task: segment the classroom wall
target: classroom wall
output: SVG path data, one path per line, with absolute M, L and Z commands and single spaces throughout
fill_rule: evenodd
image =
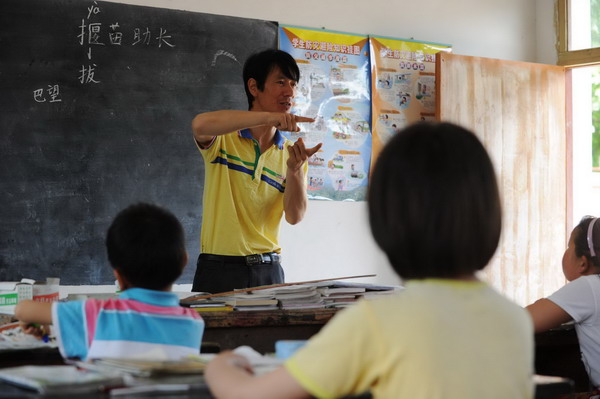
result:
M 418 2 L 378 0 L 361 1 L 353 0 L 306 0 L 302 1 L 276 0 L 231 0 L 209 1 L 187 0 L 111 0 L 117 2 L 277 21 L 286 24 L 365 34 L 371 34 L 451 44 L 454 53 L 468 55 L 521 61 L 555 63 L 556 53 L 554 46 L 554 0 L 428 0 Z M 305 220 L 294 227 L 282 222 L 281 241 L 287 282 L 351 275 L 376 273 L 377 277 L 361 281 L 385 284 L 399 284 L 400 280 L 391 273 L 386 259 L 373 242 L 369 230 L 365 203 L 310 201 Z

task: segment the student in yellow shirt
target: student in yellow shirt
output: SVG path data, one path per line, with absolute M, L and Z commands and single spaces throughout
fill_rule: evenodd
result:
M 476 277 L 475 272 L 484 268 L 496 250 L 501 230 L 501 207 L 493 166 L 483 146 L 471 132 L 449 123 L 421 123 L 409 127 L 392 138 L 380 155 L 371 178 L 368 203 L 370 224 L 375 240 L 386 254 L 393 268 L 405 282 L 405 289 L 395 295 L 377 300 L 363 300 L 341 312 L 281 367 L 266 375 L 254 377 L 245 358 L 228 352 L 219 355 L 207 366 L 206 379 L 213 394 L 218 398 L 332 398 L 371 392 L 374 398 L 449 399 L 531 398 L 533 394 L 533 324 L 525 310 L 506 299 Z

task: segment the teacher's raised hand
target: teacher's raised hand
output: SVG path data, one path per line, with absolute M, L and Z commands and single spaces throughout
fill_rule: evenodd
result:
M 320 143 L 315 146 L 311 148 L 306 148 L 304 142 L 302 138 L 298 138 L 298 139 L 293 145 L 288 147 L 289 155 L 287 162 L 287 166 L 289 170 L 294 171 L 298 171 L 302 166 L 307 159 L 318 151 L 322 147 L 322 143 Z

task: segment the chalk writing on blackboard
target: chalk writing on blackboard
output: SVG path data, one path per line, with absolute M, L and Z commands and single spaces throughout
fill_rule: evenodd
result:
M 80 46 L 86 47 L 85 55 L 89 63 L 81 65 L 77 71 L 76 79 L 81 85 L 98 84 L 102 82 L 97 75 L 99 67 L 93 60 L 93 53 L 92 49 L 96 46 L 106 46 L 107 42 L 111 46 L 123 46 L 123 32 L 118 21 L 107 24 L 108 28 L 108 35 L 104 34 L 104 23 L 96 19 L 102 11 L 98 3 L 94 0 L 93 5 L 87 6 L 87 16 L 81 19 L 81 23 L 78 27 L 77 40 Z M 46 89 L 36 87 L 33 91 L 33 100 L 38 103 L 47 103 L 62 102 L 60 90 L 60 84 L 48 84 Z M 140 44 L 148 46 L 152 40 L 152 30 L 148 27 L 133 27 L 132 32 L 132 39 L 129 45 L 134 46 Z M 173 36 L 163 27 L 161 26 L 154 30 L 156 43 L 158 48 L 165 46 L 171 48 L 175 47 Z M 215 56 L 213 60 L 213 67 L 218 56 L 224 55 L 239 63 L 234 55 L 221 49 Z
M 217 60 L 220 56 L 224 56 L 228 57 L 233 60 L 240 64 L 240 63 L 237 59 L 234 54 L 231 54 L 231 53 L 224 50 L 220 50 L 216 52 L 213 58 L 211 65 L 211 67 L 215 67 L 217 62 Z
M 33 92 L 33 97 L 36 102 L 41 103 L 48 101 L 49 103 L 56 102 L 62 102 L 62 99 L 60 97 L 60 88 L 58 84 L 48 85 L 48 87 L 45 91 L 44 88 L 35 89 Z
M 5 130 L 0 139 L 0 280 L 17 281 L 24 277 L 43 280 L 48 276 L 59 276 L 64 284 L 109 284 L 114 282 L 104 244 L 106 229 L 118 211 L 135 202 L 152 202 L 170 209 L 180 220 L 186 232 L 186 245 L 191 259 L 179 281 L 191 282 L 199 249 L 202 205 L 203 163 L 193 142 L 189 124 L 195 114 L 216 109 L 243 109 L 247 107 L 241 78 L 242 63 L 254 52 L 277 46 L 277 24 L 272 22 L 91 0 L 0 0 L 0 41 L 2 48 L 0 83 L 0 124 Z
M 87 46 L 86 53 L 87 58 L 90 63 L 86 65 L 82 64 L 79 70 L 78 79 L 82 85 L 89 84 L 97 84 L 102 82 L 95 77 L 98 67 L 93 61 L 93 54 L 92 50 L 94 46 L 104 46 L 108 43 L 104 40 L 107 36 L 103 34 L 105 25 L 101 20 L 99 23 L 95 17 L 101 13 L 101 8 L 95 0 L 92 5 L 87 8 L 87 17 L 81 19 L 81 24 L 78 26 L 79 30 L 77 37 L 80 46 Z M 132 46 L 139 44 L 151 45 L 152 31 L 149 27 L 141 28 L 136 26 L 133 30 L 133 39 L 131 43 Z M 121 46 L 123 42 L 123 32 L 119 30 L 120 26 L 118 20 L 108 24 L 108 42 L 112 46 Z M 171 48 L 175 47 L 172 35 L 165 29 L 161 26 L 155 30 L 156 34 L 155 39 L 158 48 L 162 48 L 163 44 Z

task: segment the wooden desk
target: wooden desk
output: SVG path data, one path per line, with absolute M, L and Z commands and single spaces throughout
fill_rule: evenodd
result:
M 557 376 L 565 377 L 573 380 L 575 392 L 585 392 L 589 390 L 589 379 L 581 358 L 580 350 L 576 332 L 573 326 L 565 326 L 535 335 L 535 370 L 537 374 Z
M 311 309 L 307 310 L 236 311 L 232 312 L 206 312 L 201 314 L 206 324 L 203 341 L 203 353 L 205 347 L 210 347 L 210 343 L 217 344 L 221 350 L 233 349 L 241 345 L 248 345 L 262 353 L 274 353 L 274 344 L 277 340 L 288 339 L 307 339 L 318 332 L 336 313 L 336 309 Z M 589 390 L 589 381 L 581 359 L 577 337 L 573 327 L 564 327 L 536 335 L 535 369 L 537 374 L 560 376 L 573 380 L 575 393 Z M 58 350 L 33 350 L 29 353 L 3 353 L 0 357 L 0 368 L 25 364 L 61 364 L 62 360 Z M 0 398 L 5 397 L 1 394 L 6 388 L 0 385 Z M 536 393 L 536 397 L 542 398 L 547 397 Z M 201 398 L 210 396 L 195 396 Z
M 211 343 L 218 344 L 220 350 L 233 349 L 241 345 L 248 345 L 261 353 L 271 353 L 275 352 L 274 343 L 279 340 L 305 340 L 317 333 L 335 314 L 337 309 L 321 309 L 287 310 L 280 309 L 264 311 L 203 312 L 202 316 L 206 324 L 203 340 L 204 344 Z
M 0 368 L 13 367 L 28 365 L 65 365 L 64 361 L 58 349 L 59 348 L 38 348 L 34 349 L 4 350 L 0 352 Z
M 201 350 L 203 353 L 218 352 L 219 350 L 232 349 L 242 345 L 248 345 L 261 353 L 273 353 L 275 341 L 287 339 L 293 340 L 300 339 L 307 339 L 318 332 L 322 327 L 336 313 L 336 309 L 287 310 L 260 311 L 208 312 L 201 314 L 206 324 Z M 24 365 L 52 365 L 65 364 L 57 348 L 39 348 L 27 350 L 1 351 L 0 356 L 0 368 L 13 367 Z
M 274 344 L 277 340 L 288 339 L 308 339 L 319 331 L 336 313 L 336 309 L 317 309 L 286 311 L 282 310 L 239 312 L 207 312 L 202 314 L 206 324 L 203 342 L 206 344 L 210 342 L 217 344 L 221 350 L 234 348 L 241 345 L 248 345 L 262 353 L 274 353 Z M 535 335 L 535 372 L 540 375 L 560 376 L 573 380 L 575 392 L 586 392 L 589 388 L 589 380 L 581 359 L 578 340 L 574 328 L 570 326 Z M 541 391 L 535 397 L 546 397 Z M 544 389 L 552 387 L 541 386 L 537 389 Z
M 337 312 L 333 309 L 319 309 L 315 310 L 236 312 L 209 312 L 202 314 L 206 324 L 203 346 L 209 341 L 217 343 L 223 349 L 231 349 L 244 344 L 252 346 L 261 353 L 274 352 L 274 342 L 281 339 L 308 339 L 322 328 Z M 537 374 L 554 375 L 570 378 L 575 382 L 575 393 L 588 390 L 588 380 L 579 355 L 579 345 L 573 328 L 555 330 L 536 335 L 536 354 L 535 365 Z M 27 354 L 23 353 L 17 354 L 4 353 L 0 358 L 0 367 L 16 366 L 22 364 L 57 364 L 62 361 L 57 350 L 42 350 L 36 349 Z M 541 384 L 537 383 L 535 399 L 548 399 L 556 395 L 570 392 L 567 387 L 555 384 Z M 0 383 L 0 398 L 40 398 L 35 393 Z M 211 395 L 206 388 L 199 391 L 182 394 L 167 394 L 163 397 L 186 399 L 190 398 L 209 399 Z M 90 399 L 108 398 L 107 393 L 85 396 Z M 370 397 L 366 394 L 362 399 Z

